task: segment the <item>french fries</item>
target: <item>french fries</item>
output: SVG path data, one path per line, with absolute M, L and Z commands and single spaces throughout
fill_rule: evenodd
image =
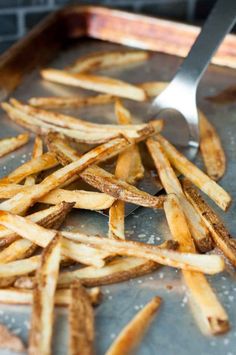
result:
M 18 183 L 22 181 L 29 176 L 36 173 L 52 168 L 58 165 L 58 161 L 52 153 L 48 152 L 36 158 L 34 158 L 20 166 L 7 176 L 0 179 L 0 186 L 3 184 L 7 184 Z
M 111 103 L 114 101 L 114 96 L 112 96 L 108 94 L 97 94 L 99 95 L 91 96 L 79 97 L 79 96 L 57 97 L 59 96 L 49 97 L 36 97 L 30 98 L 29 103 L 32 106 L 42 108 L 65 108 L 70 107 L 68 108 L 74 107 L 78 108 L 86 106 L 99 105 L 101 105 Z
M 137 145 L 134 145 L 127 149 L 123 152 L 119 154 L 116 165 L 115 174 L 116 178 L 121 179 L 133 185 L 137 180 L 142 178 L 144 174 L 144 168 L 142 164 L 141 157 Z M 124 221 L 125 207 L 124 201 L 116 200 L 109 210 L 109 230 L 108 234 L 110 238 L 118 238 L 125 239 L 124 225 Z M 128 124 L 132 121 L 130 112 L 124 107 L 118 98 L 115 102 L 115 111 L 117 119 L 120 124 Z
M 5 304 L 32 304 L 33 300 L 33 294 L 31 290 L 27 290 L 19 289 L 11 287 L 11 288 L 0 289 L 0 303 Z M 61 290 L 56 290 L 55 295 L 55 306 L 69 306 L 71 298 L 71 293 L 70 289 L 59 289 Z M 92 305 L 95 306 L 99 304 L 101 300 L 102 294 L 98 287 L 93 287 L 95 288 L 86 289 L 89 299 Z
M 159 309 L 161 302 L 161 298 L 156 296 L 139 311 L 135 316 L 123 329 L 116 339 L 105 353 L 107 355 L 114 355 L 127 354 L 133 352 L 141 340 L 148 328 L 155 315 Z
M 81 233 L 77 233 L 62 231 L 62 235 L 67 238 L 76 242 L 82 243 L 98 249 L 119 255 L 128 256 L 133 256 L 151 260 L 160 264 L 178 268 L 186 270 L 199 271 L 209 274 L 213 274 L 220 272 L 224 269 L 224 262 L 222 258 L 217 255 L 201 255 L 185 253 L 180 253 L 175 251 L 165 250 L 155 246 L 144 243 L 115 239 L 93 236 L 89 236 Z
M 159 141 L 172 165 L 181 173 L 185 176 L 191 181 L 213 200 L 218 206 L 224 210 L 227 210 L 231 202 L 231 198 L 229 194 L 220 186 L 213 180 L 204 173 L 196 166 L 185 157 L 169 142 L 165 138 L 160 135 L 157 135 L 157 140 Z
M 140 83 L 138 86 L 142 88 L 146 93 L 148 97 L 153 97 L 157 96 L 167 87 L 168 83 L 169 82 L 162 82 L 156 81 L 158 82 L 148 82 Z
M 94 327 L 94 316 L 93 311 L 90 300 L 85 290 L 79 281 L 74 281 L 71 286 L 71 299 L 69 307 L 69 355 L 93 355 L 93 344 L 95 336 Z
M 43 143 L 42 139 L 38 136 L 36 136 L 34 145 L 32 154 L 32 158 L 37 158 L 43 154 Z M 32 174 L 32 175 L 27 177 L 25 180 L 25 185 L 34 185 L 36 182 L 37 174 Z
M 0 157 L 2 157 L 11 152 L 12 152 L 26 144 L 29 140 L 29 134 L 27 133 L 22 133 L 24 134 L 19 134 L 19 135 L 15 137 L 5 138 L 0 140 Z
M 236 267 L 236 241 L 232 238 L 227 229 L 223 223 L 217 215 L 205 201 L 202 197 L 198 192 L 188 180 L 183 180 L 183 188 L 186 195 L 189 200 L 204 220 L 211 233 L 213 239 L 215 243 L 224 254 L 231 262 Z
M 182 208 L 187 219 L 188 225 L 190 229 L 191 234 L 194 239 L 198 249 L 203 252 L 208 251 L 212 249 L 212 240 L 209 232 L 204 222 L 199 214 L 195 210 L 193 206 L 189 203 L 184 194 L 180 183 L 173 169 L 170 164 L 168 159 L 159 142 L 151 138 L 147 140 L 147 146 L 150 153 L 152 157 L 159 175 L 162 184 L 168 194 L 173 193 L 177 195 L 181 203 Z
M 202 332 L 207 334 L 214 335 L 224 333 L 229 330 L 229 322 L 227 314 L 217 298 L 213 290 L 209 284 L 206 278 L 202 273 L 182 270 L 183 276 L 191 306 L 196 319 Z M 176 196 L 170 194 L 164 204 L 164 208 L 171 233 L 173 237 L 180 245 L 180 251 L 194 253 L 196 252 L 187 223 L 181 208 L 180 202 Z
M 41 258 L 41 265 L 37 272 L 36 279 L 36 284 L 33 293 L 33 303 L 29 344 L 29 354 L 33 355 L 38 354 L 51 354 L 51 345 L 53 329 L 54 297 L 59 269 L 61 251 L 60 236 L 56 236 L 45 249 Z
M 4 264 L 0 264 L 0 278 L 9 278 L 7 277 L 26 275 L 38 269 L 38 268 L 40 264 L 40 255 L 36 255 L 29 258 L 23 259 L 18 260 L 10 262 Z
M 26 350 L 26 349 L 21 339 L 7 328 L 5 325 L 1 324 L 0 325 L 0 348 L 11 350 L 14 352 L 25 352 Z
M 123 51 L 101 52 L 94 53 L 87 55 L 83 56 L 74 62 L 71 66 L 67 67 L 67 71 L 68 70 L 75 73 L 88 72 L 101 69 L 112 67 L 120 66 L 128 64 L 140 62 L 144 61 L 148 59 L 150 55 L 148 52 L 142 51 L 135 51 Z
M 224 175 L 226 168 L 226 159 L 224 151 L 222 146 L 221 141 L 215 129 L 212 124 L 211 124 L 203 113 L 203 112 L 199 111 L 199 116 L 200 138 L 200 146 L 201 154 L 203 158 L 207 173 L 212 179 L 217 181 Z
M 162 208 L 164 199 L 166 197 L 160 196 L 156 197 L 149 194 L 140 190 L 129 184 L 121 180 L 116 179 L 116 177 L 103 169 L 97 166 L 93 165 L 88 168 L 80 174 L 81 178 L 90 185 L 105 193 L 112 196 L 116 199 L 125 201 L 140 205 L 145 207 Z M 77 152 L 68 145 L 66 141 L 59 137 L 53 134 L 48 136 L 47 144 L 50 151 L 51 151 L 55 154 L 62 165 L 65 165 L 77 160 L 78 160 L 79 156 Z
M 41 74 L 42 78 L 48 81 L 71 86 L 80 87 L 86 89 L 100 92 L 120 97 L 131 99 L 137 101 L 143 101 L 147 98 L 144 90 L 136 86 L 120 80 L 102 76 L 97 76 L 89 74 L 76 73 L 72 73 L 68 71 L 49 68 L 41 70 Z

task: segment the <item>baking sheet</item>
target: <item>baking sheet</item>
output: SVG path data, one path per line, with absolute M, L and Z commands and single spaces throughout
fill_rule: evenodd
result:
M 95 348 L 98 355 L 103 354 L 124 325 L 130 320 L 139 309 L 155 295 L 162 296 L 164 301 L 159 314 L 154 321 L 137 352 L 138 355 L 164 354 L 169 355 L 176 353 L 183 355 L 191 354 L 204 355 L 236 355 L 236 349 L 236 281 L 234 273 L 230 276 L 226 272 L 209 278 L 225 308 L 229 314 L 232 328 L 227 335 L 215 337 L 206 337 L 201 334 L 197 327 L 190 311 L 179 271 L 171 268 L 164 267 L 149 275 L 118 284 L 102 287 L 104 298 L 100 306 L 95 309 L 96 323 L 96 339 Z M 236 104 L 220 106 L 206 101 L 204 97 L 214 94 L 222 89 L 235 83 L 236 71 L 211 66 L 201 82 L 198 94 L 199 105 L 214 124 L 221 136 L 227 156 L 228 166 L 226 174 L 221 183 L 231 194 L 233 198 L 233 204 L 228 212 L 224 213 L 214 206 L 223 218 L 232 233 L 236 230 L 235 205 L 236 189 L 235 185 L 236 159 Z M 119 78 L 134 83 L 157 80 L 170 80 L 174 74 L 182 59 L 162 54 L 155 54 L 148 63 L 123 67 L 115 70 L 106 70 L 99 73 Z M 171 237 L 162 211 L 145 208 L 139 208 L 126 219 L 126 235 L 128 239 L 143 241 L 150 243 L 159 243 Z M 56 84 L 43 82 L 36 71 L 25 79 L 21 86 L 17 89 L 13 96 L 23 101 L 32 96 L 80 94 L 86 92 Z M 89 233 L 106 234 L 108 227 L 108 218 L 95 212 L 77 210 L 70 214 L 63 228 L 80 230 Z M 14 306 L 0 305 L 0 322 L 5 324 L 22 338 L 27 345 L 30 314 L 30 306 Z M 89 39 L 85 39 L 60 53 L 50 66 L 61 68 L 69 64 L 80 55 L 100 50 L 108 50 L 120 49 L 119 45 Z M 53 340 L 53 353 L 59 355 L 66 354 L 68 349 L 67 338 L 67 310 L 62 308 L 56 308 L 55 333 Z M 61 111 L 69 114 L 96 122 L 107 123 L 116 122 L 111 105 L 91 108 L 85 108 Z M 0 173 L 3 176 L 22 163 L 29 159 L 32 145 L 29 145 L 2 159 Z M 0 138 L 17 133 L 24 130 L 7 119 L 5 114 L 1 111 L 0 115 L 1 121 Z M 133 114 L 136 122 L 143 121 L 147 110 L 146 104 L 123 100 Z M 15 353 L 0 349 L 0 354 L 6 355 Z M 202 166 L 201 159 L 197 156 L 197 165 Z

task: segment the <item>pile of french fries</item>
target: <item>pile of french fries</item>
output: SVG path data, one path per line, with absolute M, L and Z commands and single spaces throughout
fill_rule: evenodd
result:
M 142 101 L 159 94 L 167 84 L 163 82 L 152 82 L 135 85 L 107 77 L 91 74 L 93 71 L 147 60 L 150 54 L 140 51 L 98 53 L 80 58 L 65 70 L 45 69 L 41 71 L 42 78 L 53 82 L 98 91 L 99 95 L 84 97 L 47 97 L 31 98 L 26 105 L 12 98 L 1 106 L 11 120 L 37 134 L 31 159 L 0 180 L 0 246 L 0 302 L 10 304 L 32 304 L 32 312 L 28 351 L 30 355 L 51 353 L 54 312 L 55 306 L 68 306 L 69 336 L 69 354 L 92 354 L 95 333 L 93 306 L 98 305 L 101 300 L 100 286 L 120 282 L 156 271 L 163 265 L 181 269 L 189 300 L 201 331 L 206 334 L 215 335 L 227 332 L 230 327 L 228 315 L 206 277 L 223 271 L 225 267 L 224 259 L 212 250 L 218 247 L 231 263 L 236 267 L 236 241 L 232 239 L 223 223 L 199 193 L 199 189 L 215 202 L 225 212 L 231 203 L 231 197 L 216 181 L 223 176 L 226 168 L 226 160 L 220 139 L 215 129 L 202 112 L 199 112 L 200 122 L 201 152 L 206 168 L 206 174 L 185 157 L 168 141 L 161 134 L 163 123 L 160 119 L 144 124 L 133 124 L 131 115 L 120 98 Z M 155 245 L 127 240 L 125 234 L 125 206 L 128 202 L 144 207 L 164 210 L 170 233 L 170 239 L 160 245 Z M 158 296 L 152 299 L 127 325 L 107 351 L 109 355 L 127 354 L 135 348 L 162 302 Z M 108 236 L 89 235 L 60 229 L 72 208 L 94 210 L 109 210 L 109 225 Z M 97 124 L 56 112 L 55 109 L 107 104 L 114 103 L 114 111 L 118 124 Z M 153 196 L 135 187 L 136 182 L 143 178 L 145 169 L 140 154 L 139 142 L 145 142 L 165 192 L 159 196 Z M 0 143 L 0 157 L 28 142 L 29 134 L 25 133 L 13 138 L 3 139 Z M 105 170 L 98 164 L 117 157 L 114 174 Z M 81 179 L 98 191 L 75 190 L 77 179 Z M 87 145 L 84 154 L 73 146 L 74 142 Z M 37 203 L 44 207 L 33 213 L 28 210 Z M 73 271 L 59 266 L 75 265 Z M 180 173 L 184 178 L 178 178 L 176 172 Z

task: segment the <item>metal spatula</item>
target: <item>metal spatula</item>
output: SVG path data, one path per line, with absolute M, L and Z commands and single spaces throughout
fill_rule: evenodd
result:
M 198 151 L 199 141 L 198 115 L 196 103 L 196 93 L 198 84 L 212 57 L 226 35 L 230 30 L 235 22 L 236 16 L 236 0 L 218 0 L 203 27 L 200 33 L 186 58 L 183 62 L 173 79 L 164 91 L 153 101 L 149 114 L 151 118 L 160 117 L 165 120 L 165 127 L 163 134 L 185 154 L 189 159 L 193 159 Z M 156 194 L 162 189 L 161 185 L 141 182 L 139 186 L 151 194 Z M 126 211 L 126 216 L 136 209 L 137 206 L 127 204 Z

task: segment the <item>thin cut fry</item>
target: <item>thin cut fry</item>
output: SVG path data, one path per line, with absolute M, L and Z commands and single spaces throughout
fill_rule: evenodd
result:
M 173 169 L 170 164 L 168 159 L 159 142 L 151 138 L 147 140 L 147 146 L 150 153 L 152 157 L 159 175 L 162 184 L 168 194 L 173 193 L 177 195 L 181 203 L 182 208 L 187 219 L 188 225 L 190 229 L 191 234 L 194 239 L 198 249 L 203 252 L 211 250 L 213 246 L 211 237 L 210 233 L 201 217 L 195 210 L 193 206 L 189 202 L 186 198 L 184 194 L 180 183 Z
M 111 103 L 114 101 L 114 96 L 112 96 L 108 94 L 97 94 L 99 95 L 91 96 L 79 97 L 79 96 L 57 97 L 59 96 L 49 97 L 34 97 L 30 98 L 29 103 L 31 105 L 35 107 L 48 108 L 65 108 L 70 107 L 68 108 L 74 107 L 78 108 L 80 107 L 96 105 L 101 105 Z
M 201 153 L 203 158 L 207 173 L 212 179 L 217 181 L 224 175 L 226 167 L 226 159 L 225 155 L 220 138 L 212 124 L 211 124 L 203 113 L 199 111 L 200 127 L 200 147 Z
M 189 298 L 193 311 L 193 313 L 197 321 L 202 332 L 207 334 L 214 335 L 224 333 L 229 330 L 229 322 L 227 314 L 217 298 L 217 297 L 206 278 L 202 273 L 183 270 L 183 277 L 186 285 Z M 196 251 L 193 243 L 191 237 L 186 220 L 182 211 L 180 203 L 175 195 L 169 195 L 164 205 L 164 208 L 173 239 L 180 243 L 180 250 L 183 252 L 195 253 Z
M 5 289 L 0 289 L 0 303 L 7 304 L 32 304 L 33 299 L 33 295 L 31 290 L 26 290 L 14 288 L 3 288 Z M 69 289 L 60 289 L 62 290 L 57 290 L 55 293 L 55 305 L 58 306 L 68 306 L 70 302 L 71 297 L 71 293 Z M 97 287 L 94 288 L 86 289 L 86 291 L 89 297 L 91 303 L 94 307 L 100 303 L 102 295 L 100 289 Z
M 74 203 L 74 208 L 82 209 L 95 210 L 103 210 L 109 208 L 115 200 L 113 197 L 103 193 L 91 191 L 79 190 L 70 190 L 58 189 L 56 188 L 38 200 L 42 203 L 55 205 L 63 202 Z M 27 191 L 27 187 L 23 186 L 19 184 L 13 184 L 1 185 L 0 183 L 0 199 L 10 198 L 14 196 L 20 192 Z M 37 184 L 35 187 L 37 188 Z
M 59 269 L 61 248 L 60 243 L 60 237 L 56 236 L 45 249 L 42 255 L 41 265 L 37 272 L 35 288 L 33 292 L 33 303 L 29 344 L 29 355 L 42 354 L 51 354 L 51 343 L 53 330 L 54 296 L 56 288 Z
M 23 181 L 26 177 L 39 172 L 52 168 L 58 165 L 58 161 L 57 160 L 53 154 L 49 152 L 48 152 L 37 158 L 34 158 L 27 162 L 17 168 L 6 177 L 3 177 L 0 181 L 0 186 L 3 184 L 8 184 L 17 183 Z
M 113 355 L 128 354 L 134 351 L 138 345 L 141 341 L 143 337 L 154 317 L 159 309 L 162 299 L 156 296 L 140 310 L 130 322 L 126 325 L 118 336 L 106 352 L 105 355 Z
M 148 52 L 143 51 L 139 51 L 123 51 L 101 52 L 97 52 L 87 55 L 81 57 L 72 64 L 71 66 L 67 67 L 67 70 L 76 73 L 84 72 L 88 72 L 101 69 L 120 66 L 132 63 L 140 62 L 144 61 L 148 59 L 150 55 Z
M 156 81 L 158 82 L 145 82 L 138 85 L 140 87 L 145 91 L 148 97 L 158 96 L 167 86 L 168 84 L 168 82 L 162 82 Z
M 4 264 L 0 264 L 0 278 L 9 278 L 7 277 L 26 275 L 37 270 L 40 265 L 41 257 L 40 255 L 36 255 L 25 259 L 22 259 L 10 262 Z
M 28 133 L 24 133 L 14 137 L 1 139 L 0 142 L 0 157 L 2 157 L 11 152 L 21 147 L 27 143 L 29 139 L 29 135 Z
M 42 78 L 52 82 L 71 86 L 80 87 L 86 89 L 105 93 L 116 96 L 132 99 L 136 101 L 144 101 L 146 97 L 144 90 L 128 83 L 117 79 L 113 79 L 108 77 L 91 75 L 89 74 L 73 73 L 63 70 L 49 68 L 41 70 L 41 74 Z
M 14 352 L 25 352 L 26 350 L 24 345 L 21 339 L 7 328 L 5 325 L 1 324 L 0 325 L 0 348 L 3 349 L 8 349 L 13 351 Z
M 184 191 L 187 197 L 192 204 L 204 220 L 211 233 L 213 239 L 216 245 L 221 249 L 224 254 L 231 262 L 236 267 L 236 241 L 232 237 L 227 229 L 223 223 L 217 215 L 205 201 L 202 197 L 189 181 L 184 180 L 183 185 Z
M 38 136 L 36 136 L 34 145 L 32 154 L 32 158 L 37 158 L 43 154 L 43 143 L 42 139 Z M 32 175 L 27 177 L 25 180 L 25 185 L 34 185 L 36 182 L 37 174 L 32 174 Z
M 90 300 L 85 290 L 79 281 L 75 281 L 71 286 L 71 301 L 69 307 L 69 355 L 93 355 L 93 344 L 95 335 L 94 328 L 94 316 L 93 311 Z
M 185 253 L 180 253 L 175 251 L 165 250 L 153 245 L 137 242 L 93 236 L 89 236 L 81 233 L 76 233 L 61 231 L 62 235 L 66 238 L 81 243 L 112 253 L 125 256 L 133 256 L 147 259 L 165 265 L 182 269 L 196 271 L 200 271 L 209 274 L 214 274 L 223 270 L 224 268 L 224 262 L 222 258 L 217 255 L 201 255 Z
M 191 181 L 205 193 L 220 207 L 224 210 L 228 208 L 231 202 L 231 198 L 229 194 L 220 186 L 214 181 L 210 178 L 191 162 L 183 155 L 169 142 L 165 138 L 160 135 L 157 135 L 157 139 L 161 144 L 171 163 L 177 170 L 185 176 Z
M 116 179 L 116 177 L 97 166 L 93 165 L 88 168 L 80 174 L 80 177 L 86 182 L 99 190 L 112 196 L 117 199 L 136 204 L 146 207 L 162 208 L 164 199 L 166 197 L 160 196 L 156 197 L 149 194 L 140 190 L 129 184 L 121 180 Z M 48 148 L 55 154 L 62 165 L 70 164 L 70 162 L 78 160 L 79 156 L 77 152 L 69 146 L 65 140 L 53 134 L 50 134 L 47 141 Z

